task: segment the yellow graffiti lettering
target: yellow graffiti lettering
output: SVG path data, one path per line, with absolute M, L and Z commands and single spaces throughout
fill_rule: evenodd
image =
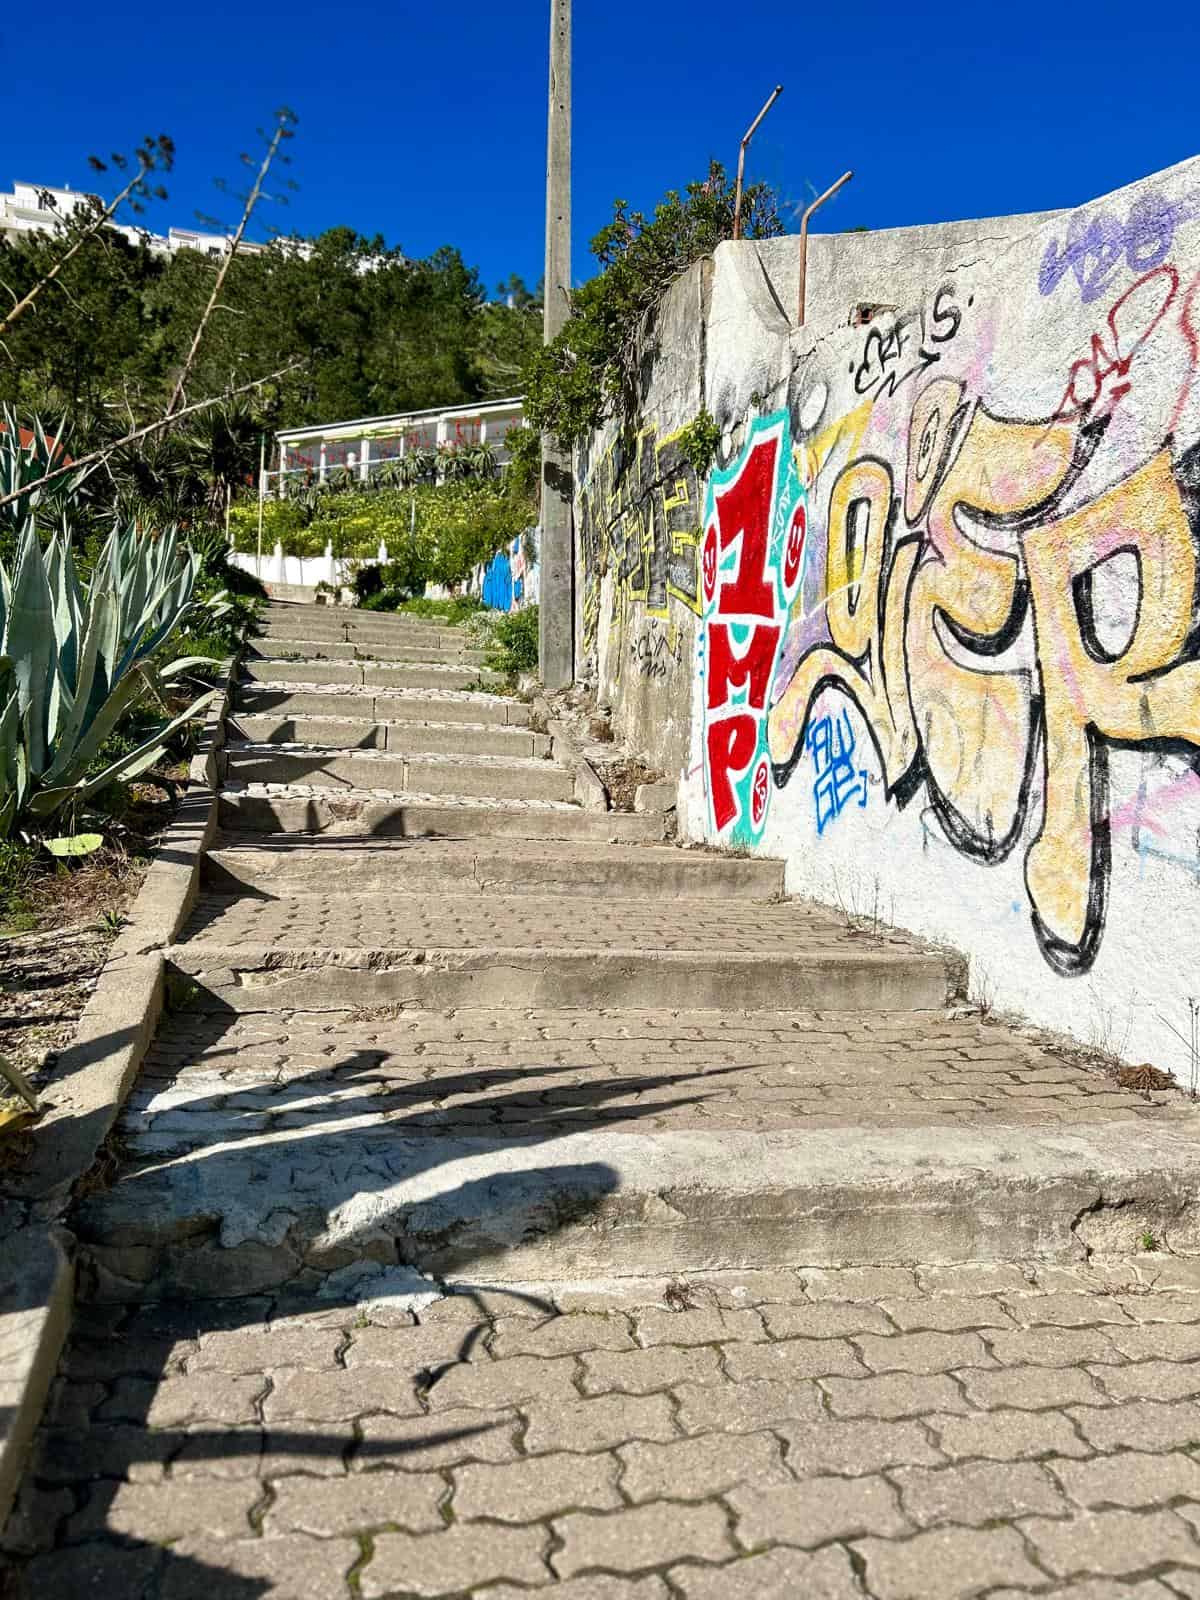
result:
M 927 516 L 927 541 L 909 593 L 905 654 L 912 713 L 920 733 L 931 800 L 948 836 L 961 850 L 987 860 L 1000 859 L 1011 848 L 1023 820 L 1032 737 L 1032 711 L 1027 671 L 990 664 L 1015 640 L 1022 621 L 1018 558 L 979 544 L 960 525 L 960 512 L 976 519 L 1010 516 L 1041 504 L 1062 484 L 1073 458 L 1073 430 L 1030 425 L 994 417 L 979 406 L 967 417 L 959 384 L 940 379 L 926 389 L 912 412 L 906 484 L 906 516 Z
M 1108 862 L 1107 757 L 1102 741 L 1142 745 L 1174 740 L 1200 744 L 1200 662 L 1179 660 L 1191 628 L 1197 571 L 1195 547 L 1168 453 L 1164 450 L 1126 481 L 1070 515 L 1025 532 L 1022 546 L 1029 578 L 1047 745 L 1057 757 L 1044 763 L 1044 816 L 1026 859 L 1026 880 L 1048 958 L 1065 971 L 1087 962 L 1102 931 Z M 1126 647 L 1111 657 L 1098 639 L 1092 614 L 1091 586 L 1101 564 L 1128 551 L 1136 559 L 1139 603 Z

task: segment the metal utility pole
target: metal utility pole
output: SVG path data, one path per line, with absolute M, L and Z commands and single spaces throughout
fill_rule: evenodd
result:
M 544 295 L 544 343 L 549 343 L 566 323 L 569 314 L 571 202 L 571 0 L 550 0 L 550 31 Z M 574 561 L 572 527 L 573 484 L 570 455 L 557 449 L 548 435 L 543 435 L 539 621 L 539 663 L 542 682 L 549 691 L 569 686 L 574 676 Z

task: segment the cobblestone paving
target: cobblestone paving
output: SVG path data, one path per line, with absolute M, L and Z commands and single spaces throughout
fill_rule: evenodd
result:
M 1133 1116 L 1194 1123 L 1190 1102 L 1175 1090 L 1150 1097 L 1120 1088 L 1095 1068 L 1061 1059 L 1035 1041 L 967 1014 L 914 1021 L 913 1014 L 773 1013 L 461 1009 L 446 1013 L 385 1007 L 361 1012 L 183 1013 L 166 1018 L 124 1112 L 123 1130 L 130 1153 L 157 1156 L 202 1147 L 219 1130 L 239 1139 L 335 1128 L 363 1116 L 397 1134 L 577 1131 L 589 1127 L 651 1131 L 937 1125 L 1071 1125 Z
M 674 950 L 794 954 L 806 951 L 916 949 L 915 941 L 885 932 L 870 942 L 856 935 L 836 915 L 796 902 L 775 906 L 744 900 L 622 898 L 612 895 L 587 899 L 563 895 L 489 895 L 485 905 L 471 895 L 367 894 L 350 897 L 335 893 L 278 899 L 203 895 L 183 937 L 221 943 L 266 943 L 286 946 L 389 947 L 464 949 L 473 947 Z
M 444 1297 L 413 1313 L 361 1305 L 296 1308 L 263 1299 L 125 1308 L 83 1307 L 36 1449 L 34 1468 L 5 1536 L 11 1596 L 115 1595 L 124 1600 L 342 1600 L 421 1596 L 513 1600 L 532 1591 L 563 1600 L 1010 1600 L 1021 1596 L 1156 1600 L 1200 1595 L 1200 1272 L 1188 1263 L 1147 1254 L 1098 1270 L 1005 1266 L 754 1273 L 628 1288 L 489 1290 Z

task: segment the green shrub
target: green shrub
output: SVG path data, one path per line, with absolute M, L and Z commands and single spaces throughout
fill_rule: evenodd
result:
M 572 292 L 570 319 L 552 342 L 529 356 L 523 374 L 526 422 L 535 431 L 550 431 L 565 448 L 581 442 L 608 417 L 618 413 L 630 418 L 637 413 L 639 378 L 647 353 L 653 349 L 653 333 L 646 318 L 673 282 L 696 261 L 711 255 L 721 241 L 732 237 L 735 189 L 720 163 L 713 161 L 705 180 L 688 184 L 684 192 L 669 191 L 650 217 L 633 209 L 623 199 L 615 202 L 613 221 L 592 239 L 590 248 L 600 264 L 600 273 Z M 743 195 L 743 236 L 748 239 L 772 237 L 782 232 L 777 198 L 765 183 L 748 184 Z
M 297 554 L 288 546 L 296 536 L 304 532 L 304 514 L 302 508 L 290 500 L 267 499 L 263 503 L 262 550 L 267 554 L 271 554 L 277 542 L 282 544 L 286 554 Z M 234 503 L 230 509 L 230 536 L 234 550 L 243 554 L 255 554 L 258 548 L 258 501 Z
M 478 597 L 466 595 L 447 599 L 437 599 L 420 596 L 406 601 L 398 608 L 405 613 L 425 618 L 434 618 L 444 621 L 451 626 L 457 625 L 486 610 L 482 601 Z
M 384 587 L 382 568 L 379 563 L 366 563 L 355 567 L 352 574 L 352 586 L 356 597 L 360 605 L 365 603 L 371 597 L 379 593 Z
M 492 629 L 492 642 L 485 659 L 485 665 L 513 681 L 522 673 L 536 671 L 539 661 L 539 626 L 537 605 L 529 605 L 521 610 L 499 616 Z
M 220 525 L 187 533 L 185 543 L 199 561 L 194 591 L 195 600 L 206 601 L 222 598 L 228 607 L 218 618 L 206 613 L 186 626 L 180 637 L 187 654 L 224 659 L 235 649 L 266 598 L 266 589 L 250 573 L 230 564 L 224 530 Z
M 28 930 L 35 922 L 30 897 L 38 876 L 38 852 L 35 846 L 16 839 L 0 839 L 0 934 L 5 935 Z
M 401 575 L 381 582 L 417 594 L 430 582 L 451 586 L 462 583 L 498 550 L 525 533 L 536 517 L 530 499 L 505 478 L 482 480 L 468 478 L 439 485 L 424 483 L 411 488 L 375 488 L 322 494 L 309 500 L 301 498 L 264 503 L 263 551 L 272 551 L 277 539 L 287 557 L 322 556 L 328 542 L 338 560 L 369 562 L 376 556 L 381 543 L 387 548 L 390 563 L 403 567 Z M 257 549 L 257 502 L 233 507 L 230 524 L 235 550 L 249 553 Z

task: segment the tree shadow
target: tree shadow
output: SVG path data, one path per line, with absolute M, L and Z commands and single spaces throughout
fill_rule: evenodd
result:
M 212 1475 L 186 1480 L 199 1500 L 214 1479 L 259 1475 L 261 1484 L 293 1473 L 369 1471 L 473 1454 L 473 1446 L 510 1422 L 502 1405 L 473 1419 L 458 1407 L 439 1424 L 435 1392 L 448 1373 L 477 1354 L 496 1295 L 511 1295 L 552 1317 L 554 1306 L 502 1285 L 455 1283 L 454 1293 L 476 1296 L 474 1321 L 446 1322 L 448 1349 L 405 1372 L 404 1412 L 380 1404 L 369 1438 L 350 1420 L 328 1424 L 272 1422 L 258 1399 L 254 1423 L 154 1425 L 153 1400 L 165 1378 L 177 1374 L 177 1344 L 217 1332 L 283 1327 L 299 1312 L 319 1323 L 395 1316 L 386 1296 L 396 1264 L 464 1277 L 495 1263 L 507 1240 L 518 1246 L 587 1222 L 620 1184 L 617 1172 L 602 1161 L 538 1163 L 538 1147 L 568 1132 L 643 1119 L 704 1100 L 694 1082 L 738 1069 L 581 1079 L 581 1068 L 533 1060 L 411 1071 L 421 1059 L 403 1042 L 394 1050 L 367 1044 L 300 1072 L 173 1098 L 170 1069 L 146 1065 L 124 1117 L 127 1158 L 110 1189 L 82 1197 L 70 1219 L 82 1246 L 80 1314 L 60 1372 L 57 1405 L 43 1424 L 29 1478 L 27 1517 L 56 1516 L 53 1550 L 11 1561 L 3 1600 L 40 1600 L 45 1593 L 110 1594 L 142 1600 L 251 1600 L 278 1592 L 269 1576 L 248 1575 L 111 1525 L 110 1512 L 122 1487 L 185 1462 Z M 206 1009 L 167 1017 L 159 1039 L 186 1039 L 189 1057 L 230 1072 L 240 1047 L 220 1048 L 236 1014 Z M 103 1260 L 114 1233 L 155 1281 L 142 1295 L 110 1310 L 104 1294 L 137 1295 Z M 256 1245 L 261 1272 L 231 1299 L 229 1271 L 244 1268 L 237 1241 Z M 471 1152 L 505 1143 L 507 1162 L 472 1174 Z M 357 1262 L 377 1266 L 381 1302 L 352 1273 Z M 332 1247 L 313 1249 L 341 1208 L 349 1220 Z M 131 1131 L 158 1094 L 167 1101 L 139 1137 Z M 287 1535 L 230 1542 L 241 1557 Z M 106 1374 L 101 1398 L 87 1386 L 90 1361 Z M 459 1180 L 445 1185 L 436 1173 L 452 1162 Z M 288 1020 L 280 1017 L 278 1048 L 286 1054 Z M 388 1071 L 389 1057 L 400 1057 L 405 1076 Z M 404 1331 L 396 1329 L 397 1360 L 403 1360 Z

